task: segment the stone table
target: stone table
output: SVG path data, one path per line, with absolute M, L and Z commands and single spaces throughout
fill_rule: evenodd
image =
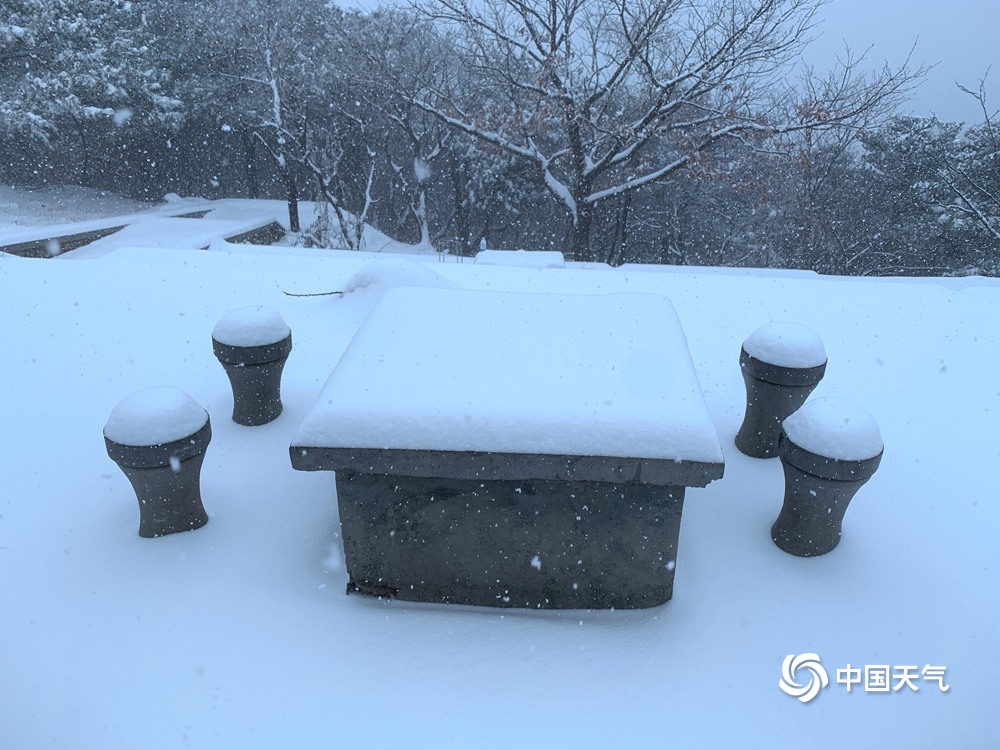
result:
M 354 337 L 291 443 L 290 458 L 296 470 L 334 470 L 350 591 L 409 600 L 536 608 L 636 608 L 662 604 L 672 595 L 685 487 L 702 487 L 723 475 L 723 456 L 674 307 L 665 297 L 641 294 L 555 295 L 410 288 L 387 291 Z

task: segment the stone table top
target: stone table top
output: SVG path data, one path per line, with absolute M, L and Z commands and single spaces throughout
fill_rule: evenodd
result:
M 706 406 L 677 314 L 667 297 L 647 294 L 562 295 L 414 288 L 388 290 L 350 343 L 292 442 L 291 455 L 295 468 L 313 470 L 341 468 L 418 476 L 585 479 L 702 486 L 723 475 L 723 457 L 716 430 Z

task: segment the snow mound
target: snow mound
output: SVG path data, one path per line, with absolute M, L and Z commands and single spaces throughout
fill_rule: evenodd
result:
M 476 255 L 474 260 L 477 265 L 507 266 L 543 268 L 565 268 L 565 260 L 563 254 L 557 251 L 534 251 L 518 250 L 514 251 L 498 250 L 481 250 Z
M 217 323 L 213 330 L 212 337 L 220 343 L 232 346 L 248 347 L 269 345 L 282 341 L 290 334 L 290 329 L 277 310 L 269 307 L 257 305 L 238 308 L 226 313 Z
M 784 367 L 809 368 L 821 365 L 828 360 L 823 343 L 818 333 L 809 327 L 798 323 L 783 321 L 773 321 L 758 328 L 743 344 L 744 350 L 751 356 L 761 361 Z
M 343 289 L 346 294 L 362 289 L 378 289 L 383 290 L 392 288 L 405 287 L 458 288 L 457 284 L 441 276 L 420 263 L 401 258 L 389 258 L 376 261 L 366 266 L 351 277 Z
M 879 428 L 873 417 L 852 402 L 838 398 L 818 398 L 809 401 L 784 421 L 783 426 L 786 435 L 798 446 L 816 454 L 839 460 L 865 460 L 878 455 L 884 448 Z
M 181 389 L 173 387 L 151 387 L 131 394 L 120 401 L 113 409 L 104 428 L 104 435 L 118 444 L 137 446 L 157 445 L 184 438 L 200 430 L 208 420 L 208 412 Z

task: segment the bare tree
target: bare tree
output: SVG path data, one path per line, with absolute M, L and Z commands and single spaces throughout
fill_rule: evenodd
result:
M 262 85 L 270 96 L 271 110 L 264 110 L 253 126 L 252 136 L 271 157 L 285 187 L 290 231 L 297 234 L 301 229 L 298 205 L 299 199 L 296 179 L 292 169 L 290 148 L 300 139 L 292 134 L 288 127 L 288 104 L 282 93 L 284 82 L 275 64 L 271 45 L 267 43 L 259 52 L 262 59 L 262 67 L 259 78 L 246 75 L 242 76 L 243 81 Z M 272 26 L 267 29 L 268 38 L 273 33 Z
M 299 233 L 299 188 L 295 163 L 301 159 L 301 146 L 311 110 L 326 85 L 328 72 L 312 52 L 330 37 L 330 27 L 339 22 L 339 13 L 319 0 L 303 0 L 293 14 L 275 0 L 213 0 L 180 9 L 187 12 L 195 47 L 191 52 L 200 58 L 201 68 L 198 80 L 191 85 L 190 97 L 202 100 L 202 105 L 224 114 L 226 131 L 236 127 L 251 146 L 247 151 L 248 161 L 255 150 L 266 153 L 282 184 L 288 208 L 290 231 Z
M 254 151 L 267 154 L 282 185 L 288 209 L 290 231 L 300 233 L 299 198 L 306 177 L 315 181 L 317 197 L 336 214 L 344 243 L 353 248 L 360 246 L 361 226 L 371 202 L 372 171 L 357 163 L 356 152 L 367 153 L 363 143 L 359 149 L 345 146 L 352 119 L 343 117 L 343 100 L 347 96 L 342 61 L 333 56 L 345 14 L 325 0 L 300 0 L 293 14 L 278 0 L 215 0 L 197 7 L 195 35 L 205 69 L 198 94 L 211 100 L 206 106 L 224 112 L 224 129 L 230 131 L 235 125 L 253 148 L 247 148 L 248 169 Z M 338 195 L 345 181 L 337 170 L 346 162 L 364 194 L 360 221 L 345 208 Z
M 380 132 L 381 137 L 367 139 L 369 148 L 379 153 L 392 176 L 392 187 L 402 193 L 409 219 L 416 225 L 419 246 L 429 249 L 433 248 L 428 207 L 428 195 L 437 160 L 443 155 L 452 131 L 440 121 L 413 104 L 414 98 L 435 78 L 447 58 L 442 42 L 428 24 L 410 13 L 394 10 L 376 12 L 368 16 L 352 18 L 355 22 L 342 28 L 342 48 L 350 50 L 353 59 L 347 66 L 358 104 L 363 103 L 365 123 L 357 116 L 359 126 Z
M 476 98 L 465 97 L 446 75 L 413 98 L 413 103 L 455 128 L 531 162 L 551 194 L 563 205 L 572 227 L 572 257 L 591 260 L 590 235 L 596 206 L 710 160 L 713 145 L 725 139 L 741 139 L 749 143 L 793 132 L 852 125 L 878 111 L 888 111 L 923 71 L 912 72 L 905 66 L 869 77 L 860 73 L 860 61 L 848 58 L 837 72 L 823 79 L 808 75 L 805 97 L 785 83 L 791 64 L 806 42 L 820 0 L 432 0 L 425 0 L 417 9 L 447 30 L 459 60 L 483 82 Z
M 983 122 L 972 128 L 963 136 L 963 146 L 956 157 L 947 159 L 945 168 L 941 173 L 942 179 L 957 199 L 949 208 L 960 213 L 962 217 L 978 226 L 994 241 L 1000 242 L 1000 129 L 997 122 L 999 112 L 990 112 L 987 103 L 984 75 L 976 92 L 961 85 L 960 89 L 977 100 L 983 115 Z

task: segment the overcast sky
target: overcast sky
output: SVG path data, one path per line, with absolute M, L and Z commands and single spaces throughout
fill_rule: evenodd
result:
M 982 113 L 975 101 L 956 87 L 957 82 L 975 90 L 989 67 L 995 63 L 995 69 L 987 80 L 987 95 L 991 114 L 1000 108 L 1000 0 L 835 0 L 828 0 L 819 13 L 820 24 L 814 32 L 815 39 L 806 51 L 805 60 L 820 72 L 834 66 L 846 43 L 856 55 L 867 51 L 867 62 L 874 70 L 886 63 L 899 66 L 916 43 L 912 59 L 915 68 L 923 63 L 936 66 L 903 109 L 903 113 L 924 116 L 936 115 L 943 120 L 972 123 L 982 121 Z M 382 4 L 377 0 L 334 0 L 343 6 L 370 9 Z
M 808 48 L 806 59 L 818 69 L 829 68 L 846 42 L 855 53 L 869 49 L 868 59 L 871 64 L 901 63 L 915 42 L 914 63 L 936 64 L 907 106 L 911 115 L 926 116 L 935 114 L 942 120 L 976 122 L 982 119 L 981 110 L 972 98 L 957 89 L 956 81 L 974 90 L 990 65 L 995 66 L 987 80 L 987 93 L 991 114 L 1000 108 L 1000 0 L 830 0 L 820 11 L 821 24 L 815 33 L 822 35 Z

